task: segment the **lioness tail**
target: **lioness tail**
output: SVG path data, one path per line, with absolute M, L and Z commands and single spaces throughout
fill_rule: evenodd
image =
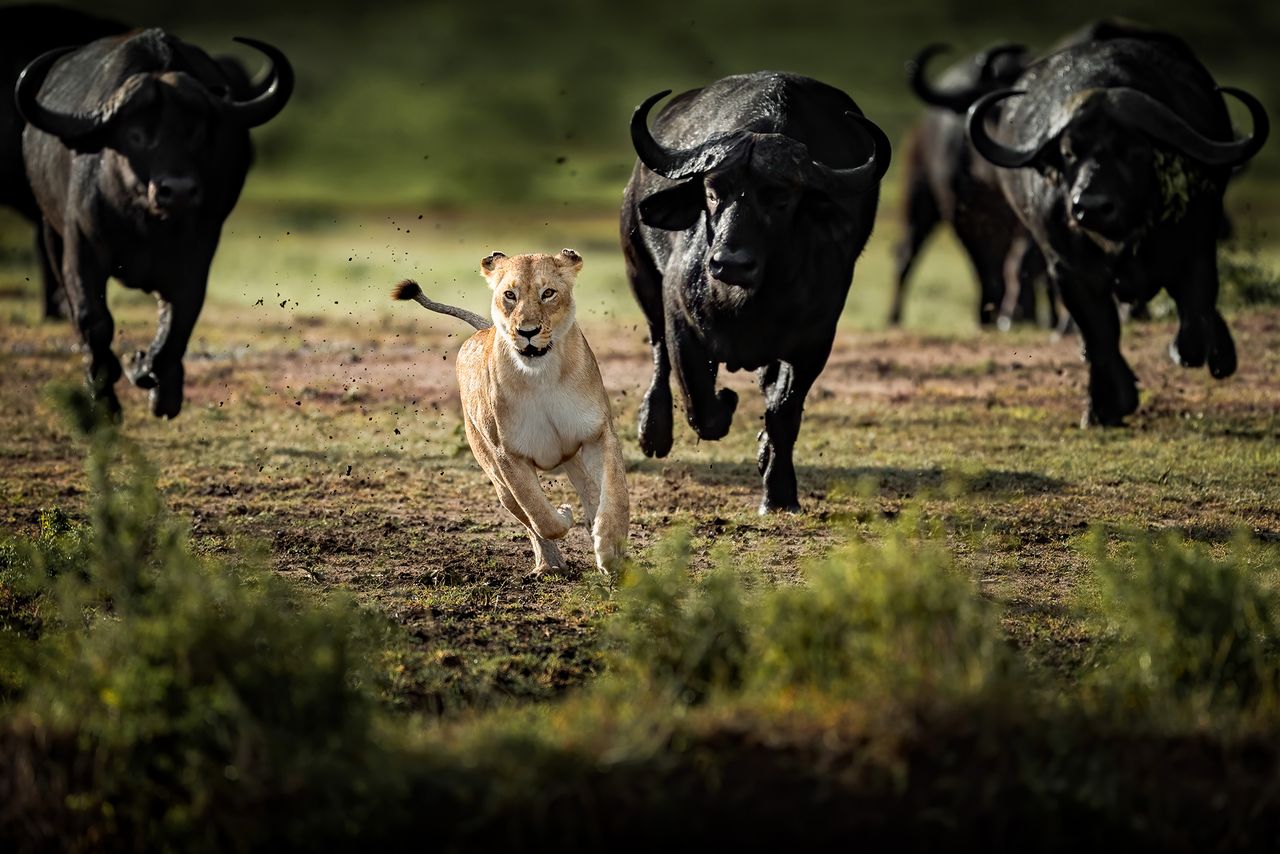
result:
M 478 330 L 488 329 L 492 326 L 492 321 L 468 310 L 436 302 L 425 296 L 420 287 L 415 281 L 406 279 L 395 286 L 392 291 L 392 297 L 396 300 L 412 300 L 429 310 L 451 316 L 463 320 Z

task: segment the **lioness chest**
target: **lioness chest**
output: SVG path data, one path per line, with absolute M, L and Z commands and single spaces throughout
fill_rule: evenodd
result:
M 578 390 L 548 383 L 535 385 L 532 393 L 518 401 L 506 401 L 499 419 L 498 429 L 503 447 L 510 453 L 530 459 L 540 470 L 554 469 L 578 453 L 583 443 L 598 436 L 605 426 L 596 397 Z

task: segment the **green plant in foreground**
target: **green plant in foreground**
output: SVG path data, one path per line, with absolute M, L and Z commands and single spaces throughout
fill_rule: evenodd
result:
M 758 694 L 799 689 L 841 697 L 877 695 L 920 695 L 969 696 L 997 685 L 1008 673 L 1013 662 L 986 603 L 954 567 L 944 548 L 934 539 L 921 536 L 912 518 L 885 525 L 875 542 L 852 541 L 806 569 L 807 584 L 748 594 L 740 582 L 740 573 L 727 558 L 703 576 L 691 576 L 689 533 L 677 532 L 656 548 L 655 570 L 634 575 L 622 592 L 612 634 L 620 642 L 611 669 L 629 681 L 666 687 L 686 703 L 742 690 Z
M 1280 683 L 1280 662 L 1277 658 L 1277 641 L 1280 637 L 1280 606 L 1274 590 L 1265 587 L 1245 557 L 1253 548 L 1246 540 L 1236 540 L 1228 558 L 1215 561 L 1202 545 L 1186 543 L 1172 533 L 1155 540 L 1139 536 L 1117 558 L 1107 554 L 1105 536 L 1095 535 L 1095 566 L 1101 582 L 1101 611 L 1109 623 L 1114 642 L 1101 658 L 1095 682 L 1110 688 L 1190 704 L 1190 708 L 1246 709 L 1274 703 Z
M 394 795 L 400 779 L 379 740 L 370 664 L 375 658 L 361 640 L 365 632 L 354 609 L 342 602 L 314 604 L 301 600 L 285 584 L 256 567 L 209 562 L 191 553 L 181 528 L 165 515 L 150 472 L 111 426 L 97 426 L 90 435 L 91 525 L 80 533 L 59 522 L 17 555 L 30 590 L 56 604 L 56 615 L 45 623 L 15 704 L 0 717 L 0 729 L 11 763 L 0 782 L 8 797 L 0 807 L 0 829 L 23 827 L 32 834 L 54 827 L 55 838 L 116 847 L 192 846 L 241 848 L 270 839 L 296 844 L 327 841 L 356 834 L 372 806 Z M 62 749 L 79 758 L 65 766 L 49 760 Z

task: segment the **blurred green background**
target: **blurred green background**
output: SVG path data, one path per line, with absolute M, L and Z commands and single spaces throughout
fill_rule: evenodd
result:
M 133 23 L 164 26 L 214 52 L 235 52 L 257 69 L 257 56 L 229 42 L 232 35 L 251 35 L 277 43 L 293 58 L 298 72 L 297 95 L 280 118 L 255 132 L 259 157 L 215 268 L 214 299 L 236 300 L 240 293 L 315 296 L 317 312 L 331 305 L 334 288 L 349 296 L 375 280 L 379 292 L 343 303 L 342 308 L 383 306 L 386 281 L 404 275 L 418 275 L 441 296 L 484 306 L 471 278 L 477 259 L 490 250 L 529 251 L 572 245 L 587 253 L 588 269 L 600 278 L 603 310 L 626 312 L 634 320 L 611 225 L 633 158 L 626 130 L 631 108 L 654 90 L 690 88 L 732 73 L 772 67 L 806 73 L 845 89 L 897 141 L 921 111 L 904 84 L 903 63 L 928 42 L 949 41 L 961 55 L 998 41 L 1021 41 L 1039 51 L 1092 18 L 1118 15 L 1174 31 L 1188 39 L 1221 83 L 1250 88 L 1280 117 L 1280 3 L 1270 0 L 1083 2 L 1029 5 L 1011 0 L 902 0 L 887 3 L 652 0 L 641 5 L 562 0 L 541 3 L 443 2 L 383 3 L 247 2 L 181 4 L 118 0 L 80 6 Z M 920 268 L 905 317 L 909 326 L 970 330 L 976 291 L 966 264 L 946 237 Z M 900 162 L 887 175 L 877 235 L 859 269 L 848 313 L 862 326 L 882 323 L 890 288 L 889 248 L 895 233 Z M 1269 187 L 1280 177 L 1280 146 L 1272 141 L 1228 197 L 1244 238 L 1270 258 L 1267 224 L 1280 210 Z M 27 231 L 0 218 L 0 274 L 23 269 Z

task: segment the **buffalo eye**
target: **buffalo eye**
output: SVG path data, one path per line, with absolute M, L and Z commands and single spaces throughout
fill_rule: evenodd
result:
M 764 206 L 769 208 L 778 209 L 785 207 L 789 200 L 789 195 L 785 189 L 780 187 L 765 187 L 760 190 L 759 199 Z
M 135 126 L 130 126 L 125 133 L 125 141 L 131 148 L 140 149 L 147 147 L 148 141 L 148 135 L 141 127 Z
M 512 302 L 516 301 L 517 296 L 514 291 L 508 290 L 503 294 L 505 299 Z
M 543 291 L 542 296 L 542 300 L 548 300 L 555 296 L 556 292 L 552 289 L 548 288 Z

